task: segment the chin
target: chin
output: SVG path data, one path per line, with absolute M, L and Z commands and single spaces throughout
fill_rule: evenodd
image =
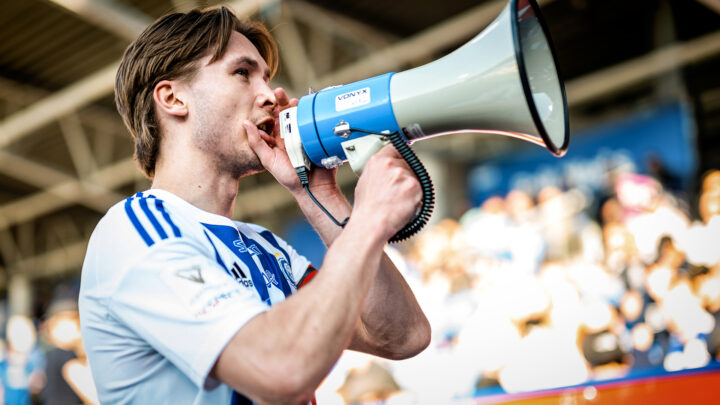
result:
M 265 172 L 266 170 L 265 168 L 261 166 L 260 168 L 257 168 L 253 170 L 249 170 L 243 173 L 239 174 L 239 176 L 240 178 L 245 177 L 252 175 L 259 174 Z
M 239 156 L 231 157 L 219 157 L 218 167 L 220 167 L 221 171 L 230 173 L 233 177 L 240 178 L 266 171 L 264 167 L 257 156 L 253 153 L 244 153 Z

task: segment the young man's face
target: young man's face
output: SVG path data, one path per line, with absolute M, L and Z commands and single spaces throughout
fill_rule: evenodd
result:
M 219 170 L 236 176 L 240 176 L 262 171 L 263 167 L 256 155 L 248 145 L 246 132 L 241 124 L 246 118 L 271 135 L 274 127 L 274 111 L 276 101 L 272 90 L 269 86 L 270 74 L 266 63 L 253 44 L 243 35 L 233 32 L 230 38 L 226 51 L 221 59 L 209 64 L 211 56 L 207 55 L 199 61 L 200 66 L 196 75 L 189 84 L 188 123 L 191 127 L 194 146 L 206 153 L 209 158 L 213 160 Z

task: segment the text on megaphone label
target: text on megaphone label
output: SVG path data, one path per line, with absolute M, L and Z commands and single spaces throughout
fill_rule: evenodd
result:
M 360 89 L 338 95 L 335 98 L 335 111 L 341 111 L 345 110 L 370 103 L 371 99 L 370 92 L 370 87 Z

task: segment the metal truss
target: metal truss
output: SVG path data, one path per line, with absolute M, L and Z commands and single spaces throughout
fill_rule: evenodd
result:
M 0 203 L 0 289 L 6 285 L 8 276 L 22 272 L 31 279 L 79 272 L 92 222 L 125 195 L 125 190 L 148 185 L 135 166 L 129 147 L 118 149 L 116 143 L 125 131 L 117 114 L 98 101 L 111 96 L 118 62 L 114 61 L 95 73 L 54 93 L 48 93 L 0 78 L 0 100 L 9 112 L 0 121 L 0 174 L 36 190 Z M 285 87 L 294 96 L 301 96 L 309 87 L 320 88 L 414 66 L 439 57 L 438 52 L 463 43 L 490 23 L 506 3 L 502 0 L 487 1 L 408 38 L 399 38 L 365 23 L 300 0 L 243 0 L 229 4 L 241 16 L 262 15 L 280 44 L 282 72 L 273 84 Z M 720 53 L 720 31 L 687 42 L 672 44 L 651 53 L 593 73 L 566 83 L 570 106 L 578 106 L 633 84 L 651 80 L 661 74 Z M 49 0 L 86 21 L 130 42 L 152 19 L 123 2 L 109 0 Z M 241 187 L 236 208 L 238 219 L 260 218 L 292 206 L 292 197 L 279 185 L 269 181 Z M 24 152 L 23 143 L 48 141 L 51 136 L 66 150 L 67 168 L 58 168 Z M 176 10 L 187 10 L 198 4 L 192 0 L 172 0 Z M 73 207 L 81 207 L 89 219 L 83 222 L 71 214 Z M 710 8 L 720 13 L 719 0 L 697 0 Z M 353 175 L 341 170 L 339 181 L 344 185 L 352 183 Z M 467 140 L 448 142 L 460 151 L 467 150 Z M 351 63 L 337 63 L 349 59 Z

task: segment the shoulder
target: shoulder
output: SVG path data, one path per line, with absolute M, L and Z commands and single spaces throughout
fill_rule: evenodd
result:
M 83 275 L 94 273 L 93 278 L 115 278 L 126 268 L 140 261 L 154 251 L 184 244 L 197 245 L 194 229 L 172 206 L 153 196 L 138 193 L 115 204 L 98 223 L 90 238 L 83 266 Z
M 167 204 L 161 199 L 149 194 L 138 193 L 115 205 L 108 214 L 115 218 L 119 218 L 125 222 L 131 224 L 133 236 L 141 239 L 146 245 L 150 246 L 163 240 L 174 238 L 178 238 L 182 236 L 182 232 L 177 224 L 177 220 L 171 212 L 174 208 Z

